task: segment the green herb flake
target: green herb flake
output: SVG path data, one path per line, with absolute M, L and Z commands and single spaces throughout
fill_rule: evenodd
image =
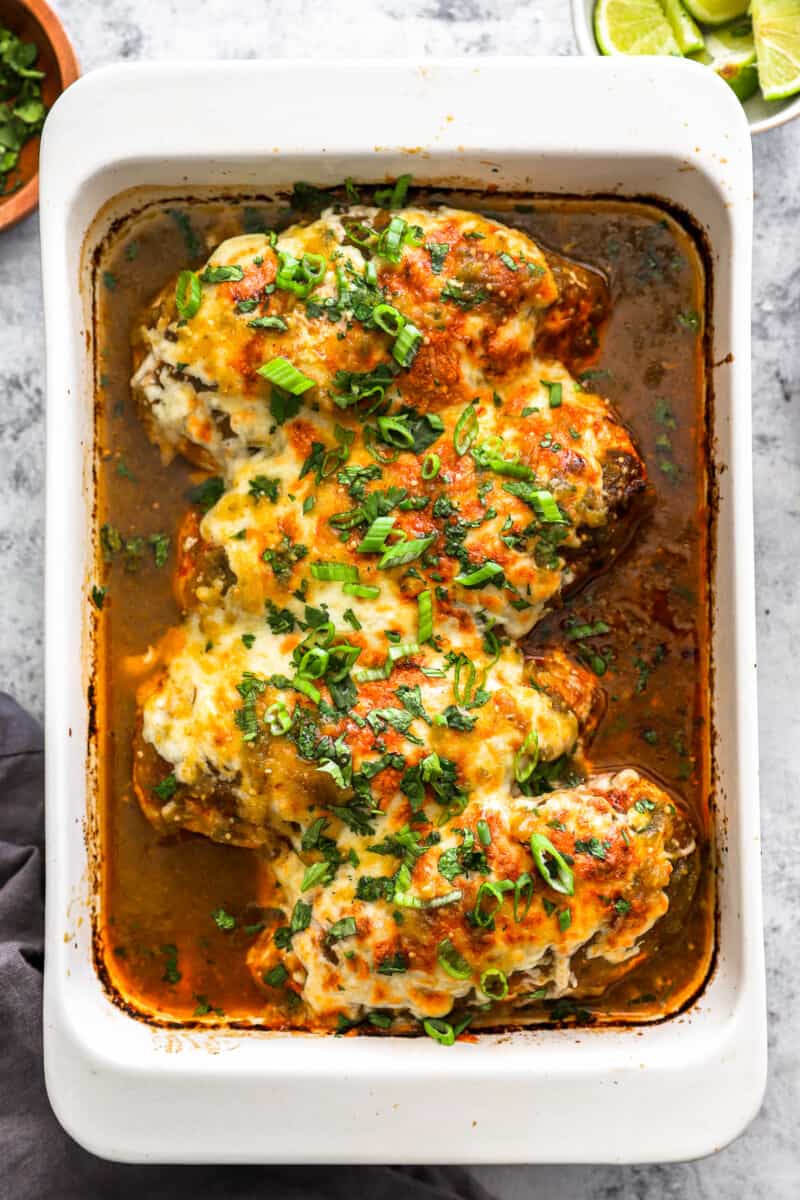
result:
M 281 962 L 274 967 L 262 974 L 263 981 L 268 987 L 279 988 L 289 979 L 289 974 L 285 966 Z
M 218 928 L 223 931 L 228 932 L 232 931 L 236 926 L 236 918 L 220 907 L 212 912 L 211 916 Z
M 225 485 L 222 477 L 214 476 L 206 479 L 189 490 L 188 496 L 191 502 L 199 506 L 203 512 L 207 512 L 214 507 L 224 493 Z
M 248 494 L 258 502 L 263 498 L 268 498 L 272 504 L 277 503 L 280 487 L 280 482 L 278 479 L 270 478 L 262 474 L 254 475 L 249 481 L 248 488 Z
M 175 773 L 171 773 L 153 787 L 153 792 L 159 799 L 165 802 L 171 799 L 175 792 L 178 785 Z
M 168 214 L 177 226 L 183 238 L 186 250 L 190 257 L 194 258 L 199 257 L 202 252 L 202 244 L 186 213 L 181 210 L 173 208 L 168 210 Z
M 171 541 L 170 536 L 162 532 L 158 532 L 149 536 L 147 540 L 153 551 L 155 564 L 157 568 L 163 567 L 168 560 Z
M 446 243 L 426 242 L 424 247 L 430 257 L 432 273 L 438 275 L 442 272 L 446 258 L 451 247 Z
M 164 972 L 161 980 L 173 985 L 179 983 L 183 977 L 178 967 L 178 950 L 176 945 L 172 944 L 164 944 L 160 946 L 160 952 L 164 957 Z
M 385 975 L 401 974 L 407 972 L 408 968 L 408 959 L 406 955 L 401 952 L 382 958 L 376 969 L 377 973 Z

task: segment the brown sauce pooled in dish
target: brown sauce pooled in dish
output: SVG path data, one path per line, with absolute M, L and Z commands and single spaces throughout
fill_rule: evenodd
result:
M 649 470 L 649 491 L 629 529 L 629 542 L 606 572 L 601 546 L 593 574 L 537 625 L 526 644 L 530 649 L 559 644 L 598 677 L 607 705 L 587 753 L 592 773 L 627 766 L 642 770 L 689 807 L 705 839 L 700 880 L 690 905 L 675 904 L 656 928 L 657 950 L 591 1001 L 564 999 L 515 1011 L 510 1024 L 592 1019 L 604 1023 L 655 1020 L 685 1005 L 707 978 L 713 953 L 714 899 L 710 811 L 711 780 L 709 686 L 711 512 L 709 506 L 707 405 L 703 329 L 706 284 L 699 246 L 682 226 L 655 206 L 630 202 L 508 198 L 455 192 L 417 195 L 418 206 L 441 204 L 485 213 L 527 233 L 548 251 L 600 271 L 610 289 L 610 311 L 586 344 L 575 345 L 555 319 L 545 334 L 548 350 L 612 404 L 631 432 Z M 256 873 L 255 852 L 186 834 L 161 837 L 143 816 L 132 790 L 132 750 L 142 655 L 182 618 L 173 593 L 177 531 L 189 508 L 187 493 L 204 476 L 178 456 L 166 468 L 145 433 L 130 397 L 130 333 L 153 296 L 185 266 L 202 260 L 207 230 L 217 242 L 251 228 L 284 227 L 289 219 L 285 203 L 219 199 L 174 206 L 149 204 L 118 226 L 96 257 L 96 361 L 100 524 L 114 527 L 124 546 L 104 569 L 107 596 L 99 615 L 98 672 L 101 898 L 97 943 L 98 963 L 115 995 L 142 1014 L 179 1021 L 249 1019 L 262 1024 L 278 1023 L 246 965 L 246 951 L 271 918 Z M 553 259 L 553 268 L 567 299 L 569 263 Z

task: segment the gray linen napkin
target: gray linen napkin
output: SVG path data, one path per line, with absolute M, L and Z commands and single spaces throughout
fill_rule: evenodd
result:
M 40 727 L 10 697 L 0 692 L 0 1200 L 91 1200 L 95 1197 L 111 1197 L 115 1200 L 198 1200 L 257 1200 L 350 1200 L 361 1195 L 371 1200 L 492 1200 L 488 1193 L 462 1168 L 332 1167 L 129 1166 L 105 1162 L 80 1148 L 59 1126 L 49 1106 L 43 1082 L 41 1009 L 43 950 L 43 748 Z

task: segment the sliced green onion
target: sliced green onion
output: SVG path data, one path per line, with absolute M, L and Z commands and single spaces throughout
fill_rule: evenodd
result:
M 421 474 L 422 478 L 426 480 L 431 480 L 437 476 L 441 468 L 441 460 L 438 454 L 431 452 L 426 455 L 422 463 Z
M 522 462 L 503 459 L 495 456 L 489 456 L 486 460 L 486 466 L 494 473 L 516 479 L 530 481 L 534 479 L 534 473 L 532 469 Z
M 332 621 L 325 621 L 308 632 L 301 645 L 304 649 L 317 645 L 327 649 L 331 646 L 335 636 L 335 627 Z
M 321 581 L 344 582 L 350 582 L 357 581 L 359 575 L 358 568 L 351 564 L 340 562 L 318 561 L 310 564 L 311 573 L 314 578 Z
M 327 267 L 327 260 L 323 255 L 311 253 L 305 253 L 301 261 L 300 266 L 301 272 L 307 280 L 314 283 L 318 283 L 324 278 Z
M 361 222 L 355 222 L 344 225 L 346 235 L 349 241 L 361 248 L 369 248 L 373 246 L 378 239 L 379 235 L 374 229 L 365 223 Z
M 284 357 L 276 357 L 269 362 L 258 368 L 257 372 L 276 386 L 294 396 L 300 396 L 315 385 L 315 381 L 304 374 Z
M 423 1028 L 425 1033 L 434 1040 L 445 1046 L 449 1046 L 454 1044 L 456 1035 L 452 1025 L 445 1021 L 437 1018 L 431 1018 L 423 1021 Z
M 380 587 L 373 585 L 368 585 L 359 583 L 355 583 L 348 581 L 343 584 L 342 590 L 346 594 L 365 599 L 376 599 L 380 594 Z
M 351 668 L 362 652 L 362 648 L 348 643 L 341 643 L 331 649 L 329 665 L 326 674 L 327 681 L 335 683 L 343 680 L 350 672 Z
M 462 899 L 463 894 L 460 889 L 456 889 L 448 893 L 431 898 L 423 902 L 423 907 L 427 910 L 433 910 L 456 903 Z
M 568 523 L 566 519 L 561 512 L 552 494 L 548 490 L 539 489 L 531 493 L 530 502 L 539 517 L 546 523 Z
M 378 281 L 376 265 L 372 259 L 366 262 L 364 269 L 364 281 L 370 286 L 377 286 Z
M 453 438 L 456 452 L 460 457 L 464 455 L 474 440 L 478 430 L 478 421 L 476 409 L 474 404 L 470 404 L 463 411 L 455 427 Z
M 315 680 L 324 675 L 327 669 L 330 655 L 328 651 L 319 646 L 314 646 L 303 654 L 298 669 L 298 674 L 304 678 Z
M 216 284 L 227 282 L 237 282 L 242 280 L 244 275 L 242 267 L 238 265 L 210 266 L 206 267 L 200 276 L 201 283 Z
M 378 189 L 375 193 L 374 200 L 377 205 L 391 209 L 402 208 L 405 203 L 408 189 L 412 177 L 409 173 L 399 177 L 392 188 Z
M 304 291 L 307 285 L 301 282 L 298 278 L 300 271 L 300 261 L 288 252 L 280 250 L 278 254 L 278 268 L 275 281 L 276 287 L 294 292 L 299 295 Z
M 401 907 L 423 910 L 433 910 L 461 901 L 463 894 L 459 889 L 428 899 L 423 899 L 410 893 L 411 878 L 410 871 L 407 865 L 403 864 L 398 871 L 395 884 L 394 903 Z
M 364 668 L 357 669 L 352 672 L 352 678 L 355 683 L 361 684 L 379 681 L 387 679 L 391 673 L 392 665 L 389 659 L 380 667 Z
M 401 258 L 403 244 L 408 226 L 406 221 L 399 217 L 393 217 L 378 239 L 376 253 L 394 263 L 399 263 Z
M 483 992 L 493 1000 L 497 1001 L 501 1001 L 508 995 L 509 987 L 506 975 L 498 969 L 494 968 L 489 968 L 480 975 L 480 987 Z
M 397 447 L 393 448 L 391 453 L 385 453 L 376 443 L 378 436 L 378 430 L 374 426 L 367 424 L 363 429 L 363 438 L 365 447 L 372 457 L 379 463 L 383 465 L 387 465 L 394 462 L 398 459 L 400 451 Z
M 503 438 L 496 434 L 490 436 L 478 445 L 472 450 L 472 454 L 476 461 L 477 465 L 484 466 L 489 456 L 502 456 L 505 446 Z
M 437 945 L 437 960 L 445 972 L 452 978 L 462 980 L 469 978 L 472 973 L 472 969 L 470 965 L 458 951 L 449 938 L 445 938 Z
M 280 700 L 270 705 L 265 714 L 265 721 L 271 734 L 278 736 L 286 733 L 292 724 L 292 717 L 283 701 Z
M 414 438 L 405 420 L 399 417 L 383 416 L 376 419 L 382 440 L 388 444 L 404 449 L 413 448 Z
M 393 305 L 382 303 L 374 307 L 372 311 L 372 319 L 379 328 L 393 337 L 397 337 L 406 323 L 406 319 L 400 311 Z
M 503 902 L 504 893 L 512 889 L 514 885 L 509 881 L 483 881 L 480 886 L 477 893 L 472 918 L 475 924 L 482 928 L 493 928 L 495 916 Z M 486 897 L 490 897 L 488 902 L 491 907 L 484 907 L 484 901 Z
M 420 644 L 416 642 L 409 642 L 390 645 L 388 652 L 388 660 L 390 664 L 405 658 L 407 658 L 419 653 L 422 648 Z
M 433 636 L 433 601 L 432 592 L 428 590 L 418 594 L 417 598 L 418 612 L 418 643 L 423 644 Z
M 561 382 L 557 382 L 545 380 L 540 380 L 540 384 L 548 390 L 549 408 L 554 409 L 560 407 L 562 403 L 562 386 Z
M 539 741 L 536 729 L 529 732 L 515 756 L 514 761 L 514 771 L 516 782 L 523 783 L 529 779 L 537 765 L 539 757 Z
M 350 510 L 333 514 L 329 519 L 329 524 L 336 529 L 346 530 L 351 529 L 360 524 L 364 518 L 364 512 L 362 507 L 358 507 Z
M 202 292 L 201 283 L 196 273 L 185 269 L 179 274 L 176 286 L 175 298 L 177 311 L 182 318 L 187 320 L 195 316 L 201 306 Z
M 538 870 L 545 882 L 556 891 L 562 894 L 574 895 L 574 874 L 564 858 L 545 835 L 534 833 L 530 840 L 531 852 Z M 552 872 L 551 863 L 555 865 L 555 873 Z
M 397 337 L 392 350 L 392 356 L 399 365 L 404 368 L 410 368 L 415 359 L 423 339 L 423 333 L 412 323 L 406 320 Z
M 327 266 L 327 260 L 321 255 L 306 253 L 300 261 L 287 251 L 278 251 L 279 263 L 275 281 L 276 288 L 289 291 L 301 298 L 305 298 L 323 280 Z
M 381 516 L 373 520 L 365 536 L 356 548 L 359 553 L 373 553 L 383 551 L 386 540 L 395 523 L 396 518 L 392 516 Z
M 514 883 L 513 912 L 515 923 L 521 923 L 525 918 L 530 908 L 533 898 L 533 878 L 528 872 L 524 872 Z M 520 912 L 519 906 L 521 901 L 524 906 Z
M 273 329 L 282 332 L 288 331 L 288 324 L 284 318 L 280 316 L 263 316 L 247 322 L 248 328 L 263 329 Z
M 485 847 L 488 847 L 492 842 L 491 831 L 487 822 L 483 819 L 479 819 L 476 825 L 476 829 L 480 843 Z
M 455 666 L 453 693 L 456 704 L 462 707 L 466 707 L 472 698 L 472 689 L 475 681 L 476 671 L 474 664 L 465 657 L 460 657 Z M 462 688 L 461 684 L 461 674 L 466 668 L 466 679 Z
M 487 561 L 479 568 L 466 574 L 460 573 L 454 577 L 454 582 L 468 589 L 476 588 L 491 580 L 496 579 L 504 574 L 503 569 L 499 564 L 492 561 Z
M 420 557 L 435 540 L 436 535 L 432 534 L 426 537 L 408 540 L 388 547 L 384 552 L 382 557 L 378 564 L 379 569 L 402 566 Z
M 321 694 L 310 680 L 298 674 L 292 680 L 292 687 L 297 691 L 307 696 L 313 703 L 318 705 L 321 699 Z

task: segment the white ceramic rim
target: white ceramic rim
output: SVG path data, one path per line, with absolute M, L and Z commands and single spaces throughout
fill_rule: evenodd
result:
M 595 39 L 593 25 L 593 14 L 596 0 L 570 0 L 573 29 L 580 53 L 586 56 L 604 58 Z M 774 113 L 758 118 L 750 118 L 745 107 L 745 114 L 752 134 L 759 134 L 781 126 L 800 116 L 800 94 L 783 101 L 774 102 L 782 105 Z M 696 67 L 705 70 L 702 64 L 692 63 Z M 686 58 L 683 62 L 692 62 Z M 767 103 L 762 100 L 761 104 Z
M 49 1098 L 64 1128 L 95 1154 L 126 1161 L 531 1162 L 665 1161 L 705 1155 L 736 1136 L 758 1110 L 765 1082 L 766 1048 L 758 815 L 750 404 L 750 262 L 752 171 L 748 129 L 735 97 L 711 74 L 654 59 L 603 61 L 558 58 L 406 62 L 169 63 L 110 67 L 86 76 L 60 98 L 46 124 L 42 149 L 42 251 L 47 341 L 48 426 L 46 587 L 47 899 L 45 994 L 45 1066 Z M 90 524 L 92 481 L 91 324 L 79 288 L 83 239 L 101 204 L 134 184 L 188 190 L 194 185 L 255 189 L 310 176 L 320 182 L 393 177 L 407 169 L 421 182 L 454 177 L 507 190 L 660 194 L 688 207 L 711 241 L 714 269 L 715 438 L 728 469 L 720 478 L 715 655 L 716 726 L 722 805 L 719 832 L 720 943 L 715 974 L 691 1010 L 660 1025 L 620 1030 L 544 1030 L 494 1036 L 444 1049 L 428 1039 L 343 1039 L 261 1033 L 155 1030 L 111 1005 L 92 967 L 86 785 Z M 683 85 L 664 102 L 664 71 L 684 70 Z M 252 102 L 275 95 L 282 105 Z

